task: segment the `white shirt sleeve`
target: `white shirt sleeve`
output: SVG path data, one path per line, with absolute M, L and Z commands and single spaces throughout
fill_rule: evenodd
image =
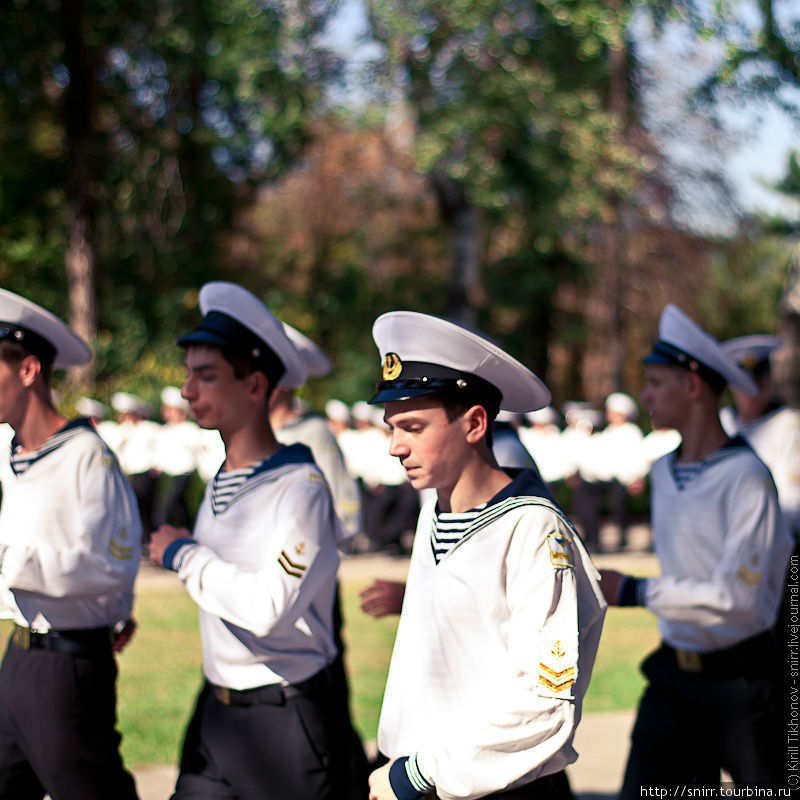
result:
M 65 531 L 67 539 L 56 545 L 44 536 L 28 543 L 16 542 L 0 546 L 0 589 L 31 592 L 51 597 L 87 597 L 131 590 L 138 568 L 141 552 L 141 524 L 132 489 L 120 471 L 117 462 L 103 446 L 84 449 L 75 463 L 74 475 L 64 476 L 65 481 L 75 480 L 75 493 L 68 496 L 68 502 L 74 502 L 78 508 L 64 509 L 64 515 L 73 514 L 77 522 L 76 529 Z
M 271 544 L 263 561 L 248 569 L 222 559 L 208 546 L 189 542 L 177 552 L 173 565 L 188 591 L 200 608 L 258 636 L 266 636 L 286 615 L 298 613 L 316 596 L 319 586 L 329 580 L 339 563 L 335 542 L 336 527 L 327 486 L 320 480 L 311 492 L 307 483 L 286 494 L 276 515 L 283 522 L 280 532 L 268 532 Z

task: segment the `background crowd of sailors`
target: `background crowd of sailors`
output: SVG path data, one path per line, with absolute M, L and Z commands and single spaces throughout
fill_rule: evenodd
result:
M 566 402 L 560 410 L 552 406 L 525 414 L 501 412 L 495 424 L 495 455 L 504 467 L 535 467 L 577 524 L 591 553 L 604 549 L 600 534 L 603 525 L 611 525 L 612 538 L 603 540 L 605 547 L 627 548 L 630 525 L 646 520 L 649 512 L 647 478 L 652 463 L 681 444 L 676 429 L 646 430 L 639 423 L 641 412 L 635 399 L 621 391 L 608 394 L 601 410 L 584 401 Z M 340 515 L 352 537 L 347 547 L 353 552 L 408 553 L 423 495 L 412 488 L 398 459 L 388 454 L 388 433 L 381 408 L 360 401 L 350 405 L 334 397 L 326 402 L 322 415 L 311 411 L 303 398 L 289 392 L 273 400 L 272 421 L 283 443 L 314 440 L 315 456 L 331 487 Z M 200 428 L 191 418 L 188 405 L 176 386 L 166 386 L 161 393 L 158 413 L 141 397 L 124 391 L 112 394 L 110 406 L 84 396 L 76 404 L 76 412 L 94 420 L 98 431 L 117 456 L 139 499 L 145 530 L 153 530 L 163 523 L 190 527 L 201 492 L 200 487 L 213 478 L 223 460 L 224 449 L 217 431 Z M 772 352 L 781 344 L 775 337 L 757 337 L 759 396 L 735 395 L 736 404 L 723 407 L 720 420 L 729 436 L 741 431 L 772 470 L 784 510 L 794 531 L 800 530 L 800 412 L 781 404 L 773 395 L 767 366 Z M 733 339 L 729 347 L 748 350 L 753 364 L 751 336 L 744 345 Z

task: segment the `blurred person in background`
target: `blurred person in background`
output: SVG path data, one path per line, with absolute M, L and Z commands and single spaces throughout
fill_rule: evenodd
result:
M 520 428 L 518 434 L 524 445 L 535 461 L 542 477 L 552 490 L 564 481 L 570 471 L 569 460 L 566 456 L 562 444 L 559 412 L 551 406 L 524 414 L 527 425 Z
M 730 358 L 719 344 L 674 305 L 667 305 L 660 319 L 658 339 L 645 359 L 645 386 L 641 396 L 656 429 L 673 428 L 681 432 L 680 448 L 656 461 L 651 471 L 652 527 L 661 576 L 642 579 L 602 569 L 602 589 L 609 604 L 645 607 L 657 616 L 663 644 L 641 666 L 649 683 L 640 702 L 621 797 L 632 800 L 656 786 L 675 785 L 719 790 L 721 768 L 726 770 L 737 785 L 776 786 L 782 784 L 785 753 L 782 725 L 781 651 L 774 631 L 792 542 L 769 471 L 742 437 L 728 438 L 719 421 L 719 405 L 725 385 L 752 397 L 758 391 L 750 376 Z
M 722 409 L 720 416 L 724 428 L 730 436 L 739 434 L 743 436 L 770 470 L 777 488 L 781 507 L 796 540 L 800 537 L 800 411 L 789 407 L 777 397 L 771 375 L 771 356 L 783 343 L 776 337 L 765 335 L 742 336 L 723 342 L 722 347 L 738 364 L 750 374 L 758 389 L 757 394 L 750 396 L 732 386 L 734 408 L 727 407 Z
M 358 534 L 361 528 L 361 507 L 358 484 L 347 469 L 342 452 L 332 431 L 324 418 L 303 408 L 295 389 L 279 385 L 270 397 L 270 421 L 277 438 L 282 444 L 302 443 L 309 447 L 331 490 L 337 514 L 342 522 L 348 539 Z M 331 362 L 319 346 L 304 334 L 288 324 L 283 322 L 285 332 L 305 361 L 309 378 L 323 377 L 332 371 Z
M 290 387 L 279 383 L 269 400 L 270 422 L 278 441 L 285 445 L 301 443 L 309 447 L 330 488 L 335 510 L 341 523 L 338 545 L 342 552 L 352 551 L 352 538 L 360 532 L 361 512 L 358 485 L 346 470 L 343 457 L 333 434 L 322 416 L 304 411 L 296 393 L 300 387 Z M 353 726 L 349 725 L 341 731 L 342 738 L 348 741 L 347 784 L 341 799 L 363 800 L 369 771 L 367 759 L 360 739 Z M 326 354 L 315 342 L 292 326 L 283 323 L 284 330 L 305 363 L 309 378 L 323 377 L 331 372 L 332 365 Z M 334 609 L 334 634 L 338 653 L 332 667 L 337 673 L 336 686 L 341 689 L 342 719 L 349 720 L 349 688 L 344 662 L 345 643 L 342 637 L 343 620 L 341 606 L 341 590 L 338 581 Z
M 175 386 L 165 386 L 160 393 L 162 424 L 158 430 L 152 468 L 159 473 L 159 489 L 153 515 L 154 528 L 166 524 L 182 527 L 191 527 L 194 521 L 195 511 L 190 501 L 191 484 L 196 473 L 201 447 L 200 427 L 190 419 L 190 408 L 188 402 L 182 397 L 180 389 Z
M 645 480 L 648 469 L 642 445 L 643 437 L 642 431 L 634 421 L 638 416 L 638 408 L 633 398 L 623 392 L 614 392 L 605 399 L 606 426 L 588 439 L 580 458 L 581 482 L 575 491 L 574 512 L 584 531 L 584 541 L 600 550 L 600 527 L 605 514 L 605 501 L 607 497 L 608 517 L 619 533 L 619 549 L 626 547 L 629 518 L 629 495 L 640 495 L 645 490 Z
M 156 451 L 160 426 L 149 418 L 151 411 L 149 405 L 141 398 L 131 393 L 119 391 L 112 395 L 111 404 L 116 414 L 117 425 L 113 428 L 103 428 L 101 434 L 104 438 L 108 435 L 111 440 L 105 439 L 118 458 L 123 471 L 130 481 L 137 499 L 145 535 L 153 529 L 153 514 L 158 482 L 158 475 L 154 459 Z

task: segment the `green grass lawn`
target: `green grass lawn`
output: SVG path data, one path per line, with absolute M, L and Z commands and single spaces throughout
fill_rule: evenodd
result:
M 123 756 L 130 767 L 159 763 L 176 763 L 185 727 L 201 682 L 201 655 L 196 606 L 184 592 L 149 589 L 138 594 L 136 609 L 139 629 L 131 644 L 119 659 L 119 728 L 123 735 Z M 585 713 L 633 708 L 644 684 L 637 665 L 659 640 L 654 616 L 641 609 L 614 609 L 608 612 L 590 689 L 583 704 Z M 364 739 L 375 739 L 382 694 L 397 622 L 396 618 L 373 620 L 359 611 L 357 594 L 366 583 L 351 582 L 343 586 L 343 607 L 352 708 L 355 726 Z

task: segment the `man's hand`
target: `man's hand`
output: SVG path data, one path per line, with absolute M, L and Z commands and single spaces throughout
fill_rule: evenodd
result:
M 622 581 L 626 576 L 618 571 L 612 570 L 599 570 L 601 578 L 600 587 L 604 597 L 609 606 L 619 605 L 617 601 L 619 586 Z
M 138 626 L 134 618 L 129 618 L 119 630 L 115 629 L 112 636 L 112 650 L 114 654 L 119 654 L 128 644 L 132 638 Z
M 370 774 L 369 779 L 369 800 L 397 800 L 396 796 L 393 791 L 389 779 L 389 772 L 394 761 L 391 761 Z
M 167 547 L 174 541 L 178 539 L 190 537 L 191 533 L 185 528 L 178 528 L 168 525 L 161 525 L 158 529 L 151 534 L 148 547 L 151 560 L 159 566 L 163 566 L 163 554 Z
M 379 618 L 391 614 L 400 614 L 405 590 L 405 582 L 375 580 L 372 584 L 360 592 L 360 609 L 374 618 Z

